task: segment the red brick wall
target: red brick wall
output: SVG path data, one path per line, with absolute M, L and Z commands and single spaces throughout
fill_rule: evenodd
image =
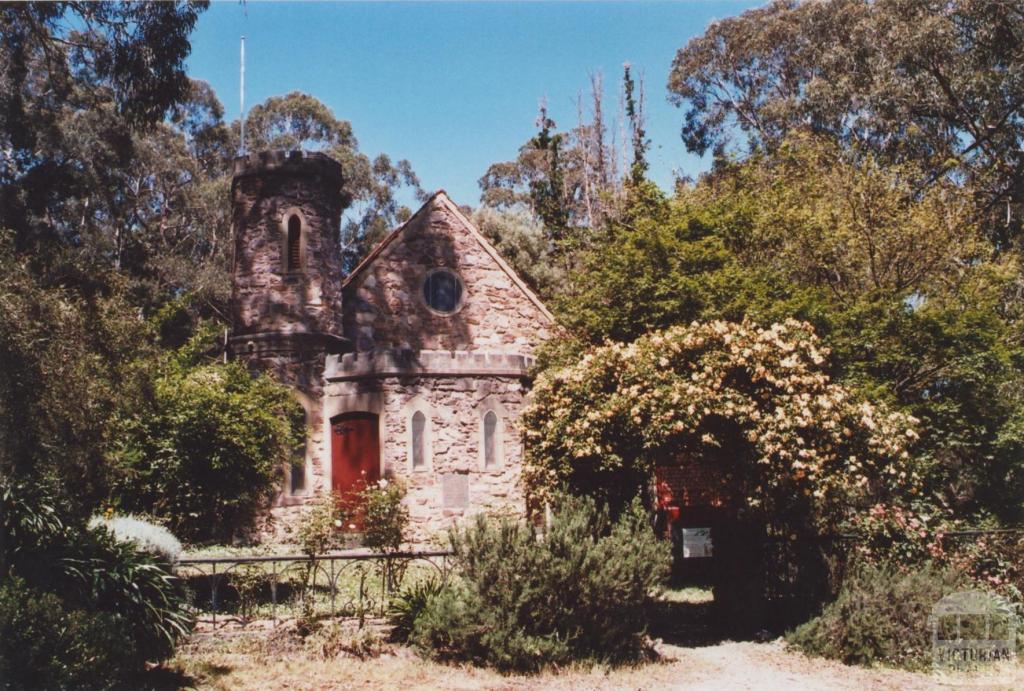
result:
M 680 507 L 680 519 L 683 524 L 704 523 L 715 513 L 719 512 L 726 504 L 727 496 L 723 475 L 712 460 L 701 457 L 680 459 L 678 464 L 657 466 L 655 470 L 659 504 Z

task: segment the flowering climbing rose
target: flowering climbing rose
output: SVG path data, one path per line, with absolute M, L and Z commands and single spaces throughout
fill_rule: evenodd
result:
M 910 491 L 916 481 L 907 448 L 917 437 L 915 419 L 861 399 L 830 379 L 825 369 L 828 354 L 809 324 L 788 320 L 765 329 L 749 323 L 695 323 L 649 334 L 630 344 L 609 343 L 591 350 L 572 366 L 539 375 L 523 419 L 526 432 L 525 483 L 534 499 L 544 501 L 551 491 L 565 484 L 592 487 L 620 481 L 623 476 L 648 477 L 656 459 L 679 454 L 702 455 L 745 465 L 728 471 L 736 480 L 738 508 L 755 512 L 778 512 L 799 503 L 822 528 L 842 522 L 852 508 L 888 493 Z

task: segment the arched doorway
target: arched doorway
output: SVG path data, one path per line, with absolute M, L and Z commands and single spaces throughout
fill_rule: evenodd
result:
M 380 477 L 380 453 L 378 415 L 367 412 L 354 412 L 340 415 L 331 419 L 332 475 L 332 491 L 344 497 L 349 495 L 354 491 L 360 491 L 368 484 L 378 481 Z

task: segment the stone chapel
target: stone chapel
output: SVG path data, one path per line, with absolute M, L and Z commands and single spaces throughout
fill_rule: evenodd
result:
M 344 172 L 337 162 L 323 154 L 295 151 L 256 153 L 236 159 L 231 193 L 234 235 L 232 329 L 228 344 L 230 353 L 257 368 L 269 370 L 293 388 L 306 413 L 307 438 L 301 461 L 293 466 L 272 512 L 285 523 L 312 497 L 329 489 L 343 493 L 378 478 L 401 478 L 408 491 L 406 499 L 417 541 L 446 529 L 458 517 L 482 511 L 524 512 L 525 504 L 520 482 L 522 446 L 517 419 L 527 393 L 534 350 L 550 334 L 552 315 L 443 190 L 434 194 L 410 219 L 390 233 L 349 275 L 342 276 L 338 235 L 342 204 L 340 193 Z

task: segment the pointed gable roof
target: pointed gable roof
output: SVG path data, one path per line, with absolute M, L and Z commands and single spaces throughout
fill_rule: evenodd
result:
M 447 210 L 492 259 L 519 289 L 538 309 L 549 321 L 554 322 L 554 316 L 537 296 L 500 255 L 494 247 L 462 212 L 442 188 L 433 194 L 409 219 L 389 233 L 355 268 L 342 282 L 342 290 L 346 289 L 357 277 L 379 257 L 386 253 L 393 244 L 403 236 L 403 231 L 410 227 L 433 208 L 438 207 Z

